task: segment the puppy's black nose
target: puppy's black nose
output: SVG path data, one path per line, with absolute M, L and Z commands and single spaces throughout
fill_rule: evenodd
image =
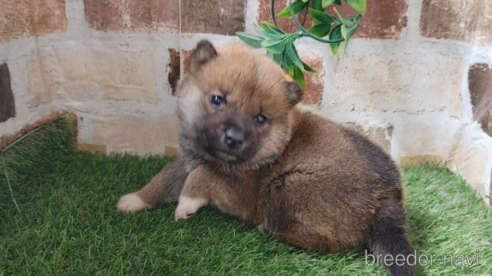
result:
M 234 148 L 242 145 L 242 144 L 244 140 L 244 132 L 236 128 L 229 128 L 225 130 L 224 140 L 225 144 L 230 148 Z

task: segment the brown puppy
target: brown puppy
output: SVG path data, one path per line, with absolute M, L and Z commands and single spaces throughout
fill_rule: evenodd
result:
M 213 204 L 223 211 L 236 216 L 283 241 L 302 248 L 334 252 L 366 244 L 376 256 L 390 254 L 395 258 L 400 254 L 407 257 L 414 252 L 405 234 L 405 212 L 402 202 L 402 188 L 398 170 L 388 155 L 367 139 L 328 120 L 296 107 L 303 93 L 298 85 L 285 79 L 285 74 L 276 64 L 263 54 L 241 45 L 226 45 L 216 50 L 208 41 L 201 41 L 192 54 L 190 71 L 181 82 L 177 92 L 178 102 L 177 112 L 180 125 L 180 143 L 179 156 L 138 192 L 123 196 L 118 203 L 118 210 L 129 212 L 156 207 L 159 203 L 179 201 L 174 219 L 185 219 L 206 204 Z M 389 267 L 393 275 L 415 275 L 414 267 L 405 263 L 402 267 L 394 264 Z

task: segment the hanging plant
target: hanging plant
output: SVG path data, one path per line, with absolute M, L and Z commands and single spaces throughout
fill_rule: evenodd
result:
M 289 0 L 289 5 L 277 15 L 275 13 L 274 8 L 275 0 L 271 0 L 271 14 L 274 25 L 263 21 L 260 25 L 254 24 L 255 29 L 259 35 L 242 32 L 235 33 L 243 42 L 252 47 L 266 49 L 267 55 L 292 76 L 295 81 L 304 89 L 306 88 L 306 82 L 304 76 L 303 71 L 317 73 L 316 71 L 301 60 L 295 47 L 294 42 L 300 38 L 307 37 L 329 45 L 333 54 L 337 54 L 342 42 L 341 56 L 344 57 L 347 45 L 350 39 L 360 26 L 362 17 L 366 10 L 366 0 L 343 0 L 359 14 L 356 16 L 345 18 L 339 13 L 335 6 L 342 6 L 342 0 L 300 0 L 293 2 Z M 287 33 L 278 26 L 276 19 L 277 16 L 280 18 L 291 18 L 299 30 L 292 33 Z M 303 28 L 308 13 L 310 14 L 313 24 L 307 29 Z M 301 24 L 296 16 L 304 11 L 303 23 Z M 334 16 L 327 12 L 328 8 L 332 8 Z

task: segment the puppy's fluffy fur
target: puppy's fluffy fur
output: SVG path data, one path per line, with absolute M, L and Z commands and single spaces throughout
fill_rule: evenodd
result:
M 162 202 L 179 202 L 175 214 L 175 219 L 185 219 L 206 204 L 212 204 L 224 212 L 237 216 L 279 240 L 302 248 L 334 252 L 366 244 L 376 255 L 409 255 L 414 251 L 405 234 L 405 212 L 402 202 L 402 188 L 398 170 L 388 155 L 366 138 L 335 123 L 306 111 L 302 111 L 295 105 L 301 100 L 303 92 L 296 84 L 285 79 L 285 74 L 275 63 L 262 54 L 242 45 L 226 45 L 216 50 L 208 41 L 201 41 L 192 53 L 190 71 L 181 82 L 177 91 L 180 132 L 179 156 L 139 191 L 122 197 L 118 205 L 119 210 L 129 212 L 155 207 Z M 414 266 L 394 266 L 388 267 L 393 275 L 415 275 Z

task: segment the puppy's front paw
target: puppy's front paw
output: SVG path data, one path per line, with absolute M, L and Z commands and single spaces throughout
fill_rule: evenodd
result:
M 256 227 L 259 232 L 262 233 L 266 233 L 265 224 L 266 223 L 262 223 L 260 224 Z
M 122 196 L 117 204 L 117 209 L 124 212 L 131 213 L 139 211 L 145 209 L 151 208 L 151 206 L 145 203 L 137 194 L 138 193 L 131 193 L 126 195 Z
M 188 218 L 190 214 L 191 215 L 194 214 L 199 208 L 207 204 L 207 200 L 202 198 L 192 198 L 184 196 L 179 197 L 179 203 L 177 209 L 176 207 L 175 216 L 175 220 L 184 219 Z

